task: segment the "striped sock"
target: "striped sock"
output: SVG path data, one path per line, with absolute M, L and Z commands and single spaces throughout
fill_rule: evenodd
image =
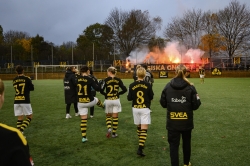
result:
M 108 129 L 111 128 L 111 118 L 112 117 L 108 116 L 106 118 L 106 124 Z
M 113 116 L 113 129 L 112 132 L 114 136 L 118 127 L 118 117 L 114 118 Z
M 17 120 L 17 129 L 21 130 L 21 125 L 22 127 L 23 120 Z
M 141 127 L 138 127 L 137 125 L 137 131 L 138 139 L 140 137 L 140 133 Z
M 81 119 L 81 123 L 80 126 L 82 134 L 82 137 L 86 138 L 87 122 L 87 119 Z
M 31 118 L 26 118 L 23 122 L 21 126 L 20 131 L 22 131 L 23 133 L 24 129 L 26 129 L 27 128 L 31 121 Z
M 145 129 L 141 129 L 140 132 L 139 141 L 139 145 L 140 147 L 144 147 L 147 136 L 147 130 Z
M 100 101 L 102 100 L 98 100 L 97 105 L 98 106 L 102 108 L 104 108 L 104 106 L 102 102 Z

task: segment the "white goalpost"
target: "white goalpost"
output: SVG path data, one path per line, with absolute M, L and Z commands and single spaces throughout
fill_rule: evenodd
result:
M 58 72 L 66 71 L 66 68 L 69 67 L 73 66 L 80 71 L 80 67 L 83 65 L 35 65 L 35 80 L 37 80 L 38 73 L 51 72 L 51 73 Z

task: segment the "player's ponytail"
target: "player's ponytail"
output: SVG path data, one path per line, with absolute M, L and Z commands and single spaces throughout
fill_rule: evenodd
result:
M 180 66 L 179 64 L 176 68 L 176 76 L 175 77 L 183 78 L 189 85 L 193 85 L 193 84 L 189 82 L 190 81 L 186 78 L 185 73 L 186 75 L 186 69 L 185 65 L 180 64 Z

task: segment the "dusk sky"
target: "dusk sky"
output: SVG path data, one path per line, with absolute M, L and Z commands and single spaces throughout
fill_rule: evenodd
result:
M 11 30 L 27 32 L 32 37 L 38 34 L 44 37 L 44 40 L 51 42 L 57 45 L 60 45 L 64 42 L 72 41 L 75 42 L 84 29 L 92 24 L 98 23 L 103 24 L 108 16 L 112 9 L 116 8 L 127 11 L 134 9 L 138 9 L 143 11 L 148 10 L 151 17 L 161 16 L 162 20 L 162 30 L 157 33 L 157 35 L 163 37 L 163 30 L 171 20 L 174 17 L 181 17 L 184 11 L 195 9 L 201 9 L 202 11 L 206 11 L 210 10 L 216 12 L 226 6 L 228 6 L 231 0 L 66 0 L 68 1 L 62 0 L 0 0 L 0 24 L 5 32 Z M 250 0 L 238 0 L 241 4 L 246 3 L 249 9 L 250 5 Z

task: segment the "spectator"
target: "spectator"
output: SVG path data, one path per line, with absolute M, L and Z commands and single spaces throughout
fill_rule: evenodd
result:
M 193 110 L 198 109 L 201 103 L 196 90 L 194 86 L 189 82 L 185 76 L 186 71 L 186 67 L 183 65 L 178 65 L 176 68 L 176 76 L 166 85 L 161 94 L 160 103 L 163 108 L 167 108 L 167 123 L 166 128 L 168 131 L 168 140 L 170 148 L 170 152 L 171 164 L 173 166 L 179 166 L 179 156 L 178 152 L 179 150 L 180 138 L 182 138 L 183 145 L 182 143 L 183 154 L 184 166 L 191 166 L 190 160 L 191 154 L 191 132 L 194 127 L 193 120 Z
M 76 68 L 72 66 L 73 67 L 68 67 L 65 74 L 64 81 L 64 93 L 66 108 L 66 119 L 72 118 L 71 117 L 70 113 L 70 109 L 72 102 L 74 105 L 75 112 L 75 116 L 76 116 L 80 115 L 78 113 L 77 101 L 77 97 L 76 82 L 77 72 Z

